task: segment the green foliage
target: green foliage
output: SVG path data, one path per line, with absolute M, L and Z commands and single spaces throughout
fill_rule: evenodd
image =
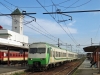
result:
M 13 74 L 11 75 L 21 75 L 26 73 L 24 72 L 17 72 Z
M 15 73 L 12 75 L 21 75 L 19 73 Z

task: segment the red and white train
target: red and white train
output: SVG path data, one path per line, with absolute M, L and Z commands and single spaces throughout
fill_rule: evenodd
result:
M 9 54 L 9 58 L 8 57 L 8 51 L 6 50 L 0 50 L 0 64 L 7 63 L 9 59 L 9 65 L 10 64 L 14 64 L 21 63 L 27 63 L 28 52 L 27 54 L 27 52 L 23 53 L 21 53 L 17 51 L 10 51 Z

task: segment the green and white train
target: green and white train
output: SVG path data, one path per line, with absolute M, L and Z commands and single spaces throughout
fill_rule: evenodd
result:
M 60 48 L 44 42 L 40 42 L 36 43 L 32 43 L 29 47 L 28 58 L 28 64 L 30 69 L 39 70 L 46 70 L 48 68 L 56 66 L 61 64 L 67 61 L 71 61 L 77 59 L 78 58 L 78 54 L 67 50 L 63 49 Z

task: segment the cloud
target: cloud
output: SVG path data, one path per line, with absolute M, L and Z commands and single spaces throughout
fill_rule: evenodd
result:
M 100 12 L 91 12 L 95 15 L 100 15 Z
M 27 32 L 28 34 L 28 32 L 36 34 L 41 34 L 39 33 L 48 34 L 50 33 L 51 34 L 62 34 L 71 33 L 75 33 L 73 34 L 77 33 L 77 29 L 70 27 L 70 26 L 75 25 L 73 24 L 77 21 L 72 21 L 72 22 L 67 25 L 69 26 L 62 25 L 61 26 L 55 22 L 45 19 L 36 19 L 36 22 L 33 21 L 33 22 L 29 24 L 28 23 L 26 27 L 25 25 L 24 28 L 24 32 Z M 5 17 L 0 17 L 0 25 L 4 26 L 2 25 L 12 26 L 12 22 L 11 24 L 12 20 L 12 19 L 8 17 L 3 16 Z M 26 21 L 31 21 L 31 19 L 27 18 L 26 17 Z M 31 27 L 32 29 L 31 29 L 27 27 L 28 26 Z M 32 30 L 33 29 L 34 29 L 34 31 Z
M 1 26 L 5 25 L 12 26 L 12 25 L 11 21 L 12 23 L 12 19 L 4 16 L 5 17 L 0 17 L 0 25 L 3 25 Z
M 12 26 L 11 28 L 12 25 L 11 20 L 12 22 L 11 18 L 9 18 L 5 16 L 1 16 L 0 19 L 0 25 L 4 28 L 2 29 L 6 29 L 11 30 Z
M 90 12 L 91 14 L 96 15 L 100 15 L 100 11 L 96 11 L 98 12 Z M 96 10 L 100 9 L 100 8 L 96 8 L 98 9 L 94 9 Z
M 57 23 L 49 20 L 46 20 L 46 19 L 37 19 L 36 22 L 33 22 L 31 24 L 28 25 L 31 26 L 32 28 L 34 28 L 33 26 L 37 27 L 35 29 L 38 28 L 37 30 L 40 30 L 46 33 L 49 32 L 50 34 L 66 34 L 66 32 L 68 33 L 77 33 L 77 29 L 74 28 L 68 27 L 67 26 L 63 25 L 60 26 L 59 24 L 57 24 Z M 76 21 L 73 21 L 73 22 L 68 24 L 68 26 L 72 26 Z M 37 23 L 39 23 L 37 24 Z M 44 30 L 44 29 L 46 29 Z M 65 32 L 65 31 L 67 31 Z M 29 19 L 28 19 L 29 20 Z M 62 26 L 62 27 L 61 26 Z M 45 31 L 46 30 L 46 31 Z M 29 31 L 30 32 L 30 31 Z M 47 32 L 46 31 L 47 31 Z
M 73 26 L 74 25 L 76 21 L 72 21 L 72 22 L 67 25 L 69 26 Z

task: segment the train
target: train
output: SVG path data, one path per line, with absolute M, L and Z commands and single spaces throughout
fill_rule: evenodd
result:
M 31 70 L 36 70 L 43 71 L 48 69 L 49 68 L 57 66 L 66 62 L 69 61 L 77 60 L 78 58 L 78 54 L 74 52 L 69 51 L 65 49 L 63 49 L 59 47 L 53 45 L 45 42 L 35 42 L 37 43 L 33 43 L 29 45 L 28 56 L 28 65 L 30 70 L 33 69 Z
M 16 64 L 20 64 L 24 63 L 27 64 L 27 62 L 28 52 L 25 52 L 25 60 L 24 57 L 24 53 L 20 53 L 20 51 L 10 51 L 9 58 L 9 63 L 10 65 L 14 64 L 12 65 Z M 7 64 L 8 60 L 8 50 L 0 50 L 0 64 Z

